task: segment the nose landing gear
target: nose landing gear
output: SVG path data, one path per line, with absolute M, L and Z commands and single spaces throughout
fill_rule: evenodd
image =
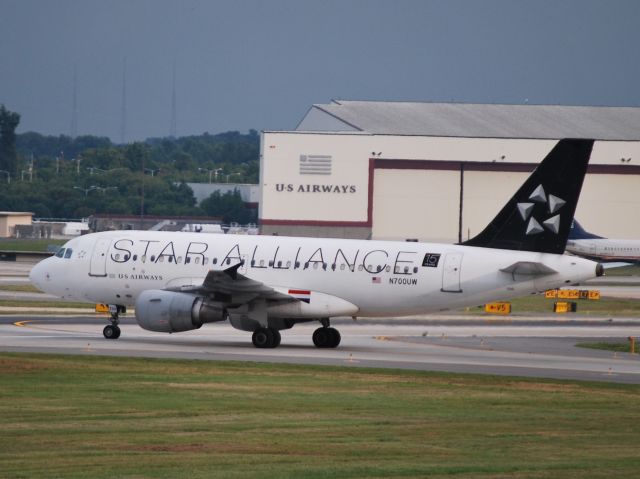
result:
M 117 339 L 121 336 L 121 331 L 118 325 L 119 323 L 119 315 L 126 312 L 126 307 L 119 305 L 109 305 L 109 311 L 111 316 L 109 320 L 111 324 L 106 326 L 103 330 L 103 334 L 106 339 Z

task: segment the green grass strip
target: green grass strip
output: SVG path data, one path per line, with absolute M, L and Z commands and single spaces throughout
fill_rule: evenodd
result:
M 434 373 L 245 363 L 12 354 L 0 354 L 0 476 L 16 478 L 211 478 L 380 478 L 384 477 L 485 478 L 635 478 L 640 464 L 640 386 Z

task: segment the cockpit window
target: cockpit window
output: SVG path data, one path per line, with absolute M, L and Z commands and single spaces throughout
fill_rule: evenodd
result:
M 65 253 L 64 258 L 67 259 L 71 257 L 72 255 L 73 250 L 71 248 L 67 248 Z
M 63 258 L 65 253 L 65 248 L 61 248 L 56 254 L 55 256 L 59 258 Z

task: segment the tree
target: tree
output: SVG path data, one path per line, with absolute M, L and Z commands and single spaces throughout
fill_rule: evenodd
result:
M 240 224 L 246 224 L 256 221 L 255 212 L 245 207 L 245 205 L 238 190 L 233 190 L 221 195 L 220 191 L 214 191 L 209 197 L 202 201 L 201 207 L 208 215 L 213 216 L 222 217 L 225 223 L 236 222 Z
M 16 136 L 15 131 L 20 121 L 20 114 L 7 110 L 4 105 L 0 105 L 0 169 L 8 171 L 10 174 L 15 175 L 18 169 L 18 162 L 16 150 Z

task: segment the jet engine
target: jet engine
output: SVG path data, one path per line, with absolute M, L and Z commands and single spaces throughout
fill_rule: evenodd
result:
M 149 290 L 141 293 L 135 303 L 135 314 L 138 324 L 146 330 L 169 333 L 186 331 L 200 328 L 205 323 L 225 320 L 228 316 L 223 303 L 208 300 L 191 294 L 159 290 Z

